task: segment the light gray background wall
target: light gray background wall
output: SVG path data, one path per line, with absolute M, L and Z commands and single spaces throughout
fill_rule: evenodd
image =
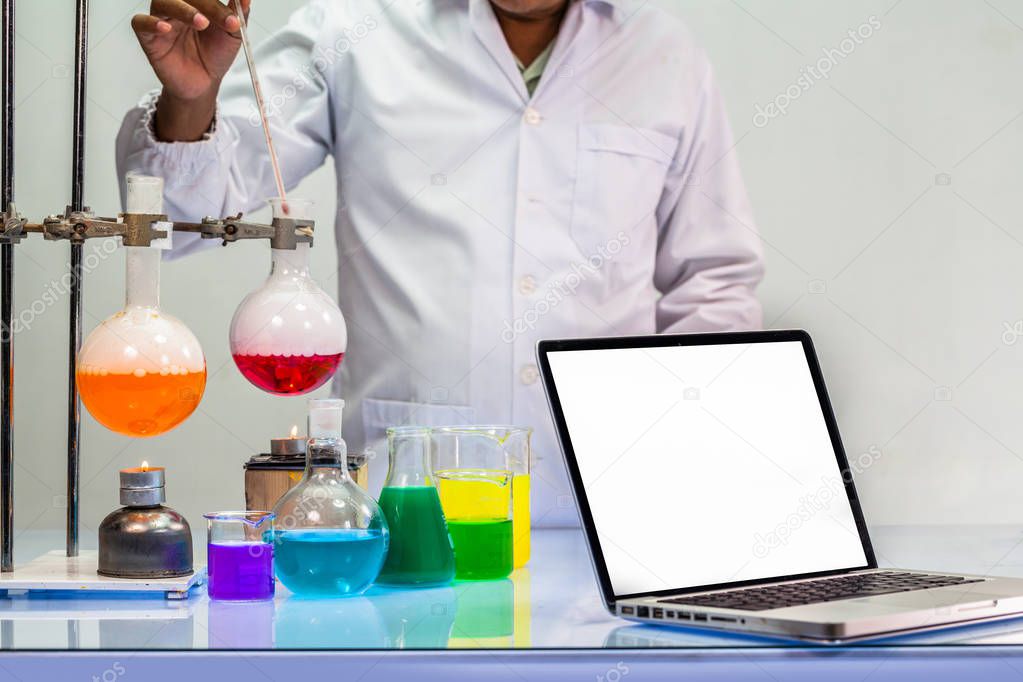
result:
M 1023 7 L 1009 0 L 661 0 L 657 3 L 685 19 L 712 55 L 727 101 L 769 262 L 761 294 L 770 327 L 805 327 L 815 335 L 851 458 L 872 451 L 858 479 L 870 523 L 943 522 L 1023 522 L 1022 342 L 1023 321 L 1023 226 L 1017 199 L 1023 180 Z M 242 244 L 164 266 L 163 306 L 189 323 L 205 346 L 211 376 L 204 401 L 190 421 L 164 437 L 142 442 L 111 434 L 83 415 L 83 536 L 90 537 L 104 514 L 116 506 L 116 470 L 146 460 L 169 467 L 169 499 L 196 523 L 204 510 L 241 505 L 241 463 L 303 417 L 304 401 L 272 398 L 250 388 L 235 370 L 228 354 L 227 327 L 236 304 L 266 275 L 269 255 L 262 244 Z M 69 197 L 71 78 L 74 2 L 19 1 L 17 196 L 22 213 L 35 218 L 62 209 Z M 57 303 L 29 316 L 32 327 L 18 335 L 16 350 L 17 528 L 57 528 L 63 525 L 67 299 L 59 295 Z M 87 201 L 103 214 L 118 210 L 112 143 L 123 114 L 154 82 L 128 25 L 149 2 L 92 0 Z M 33 237 L 17 248 L 17 311 L 28 310 L 65 273 L 68 247 Z M 803 71 L 873 17 L 881 25 L 791 103 L 786 114 L 765 122 L 753 114 L 797 83 Z M 332 230 L 333 170 L 324 167 L 299 192 L 319 200 L 314 272 L 328 290 L 336 286 Z M 87 332 L 123 304 L 123 256 L 117 251 L 87 276 Z M 263 37 L 302 0 L 255 0 L 251 32 Z

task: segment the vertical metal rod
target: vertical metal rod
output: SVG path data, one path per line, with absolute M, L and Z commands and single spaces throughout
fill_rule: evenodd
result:
M 67 498 L 66 553 L 68 557 L 77 556 L 79 551 L 79 490 L 80 468 L 80 401 L 76 377 L 76 359 L 82 343 L 82 244 L 72 243 L 70 249 L 70 300 L 69 323 L 67 463 Z M 84 210 L 85 139 L 87 66 L 88 56 L 88 0 L 76 0 L 76 40 L 73 117 L 72 197 L 71 208 L 74 212 Z
M 13 362 L 13 244 L 0 244 L 0 571 L 9 572 L 13 570 Z M 2 157 L 0 161 L 2 210 L 7 211 L 14 201 L 14 133 L 15 124 L 14 77 L 15 33 L 14 0 L 2 0 L 2 55 L 0 65 L 3 95 L 2 122 L 3 136 Z

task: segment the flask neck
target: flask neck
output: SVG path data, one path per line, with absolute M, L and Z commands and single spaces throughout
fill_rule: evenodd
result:
M 299 243 L 294 250 L 284 249 L 271 249 L 272 263 L 270 279 L 309 279 L 309 251 L 310 245 L 306 243 Z
M 388 438 L 389 452 L 389 467 L 384 487 L 395 487 L 433 486 L 429 456 L 429 438 L 428 431 L 411 428 L 390 433 Z
M 306 457 L 305 478 L 322 480 L 331 478 L 341 480 L 350 479 L 347 467 L 347 447 L 344 439 L 335 439 L 313 438 L 308 441 Z
M 125 247 L 126 255 L 126 308 L 159 308 L 160 271 L 161 253 L 159 249 L 148 247 L 130 247 Z

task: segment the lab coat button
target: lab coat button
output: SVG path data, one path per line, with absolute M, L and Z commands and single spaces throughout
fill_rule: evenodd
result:
M 518 288 L 520 293 L 525 296 L 533 295 L 537 288 L 537 282 L 535 277 L 531 275 L 526 275 L 520 279 Z
M 532 108 L 527 108 L 525 112 L 524 119 L 529 125 L 535 126 L 539 125 L 542 121 L 542 117 L 540 113 L 536 110 Z
M 535 364 L 524 365 L 520 370 L 520 380 L 525 385 L 531 385 L 535 384 L 539 377 L 539 371 Z

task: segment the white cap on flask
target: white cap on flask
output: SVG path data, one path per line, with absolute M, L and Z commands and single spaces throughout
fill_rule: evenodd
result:
M 341 439 L 342 413 L 345 401 L 341 399 L 312 399 L 308 400 L 309 411 L 308 438 L 313 439 Z
M 128 213 L 163 214 L 163 198 L 164 182 L 162 178 L 142 175 L 130 172 L 126 177 L 126 209 Z

